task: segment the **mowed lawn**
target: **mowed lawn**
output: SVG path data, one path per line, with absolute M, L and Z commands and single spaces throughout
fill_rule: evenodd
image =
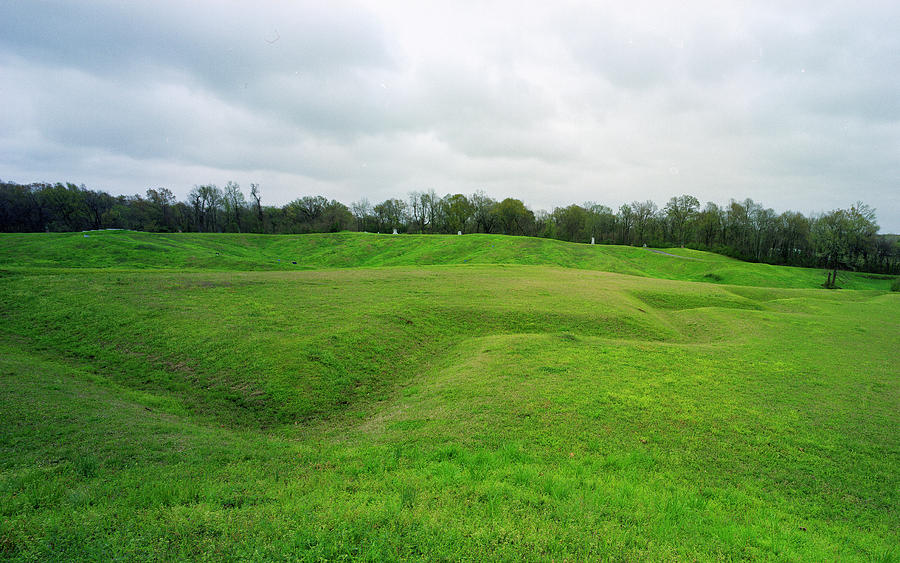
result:
M 898 560 L 900 539 L 900 295 L 886 292 L 880 279 L 845 276 L 864 290 L 815 290 L 820 272 L 745 264 L 706 253 L 679 250 L 692 261 L 635 249 L 557 243 L 536 249 L 533 262 L 488 264 L 473 260 L 472 240 L 502 245 L 504 237 L 384 237 L 352 235 L 259 239 L 269 265 L 263 268 L 258 248 L 222 267 L 229 245 L 207 253 L 174 240 L 173 254 L 200 257 L 210 265 L 169 267 L 135 251 L 112 268 L 101 251 L 38 264 L 38 257 L 60 251 L 57 237 L 0 240 L 0 557 L 16 560 L 207 559 L 653 559 Z M 415 244 L 418 252 L 445 252 L 444 265 L 334 263 L 359 252 L 359 244 Z M 307 270 L 272 265 L 276 245 L 331 245 Z M 760 284 L 686 282 L 725 268 L 761 278 Z M 639 276 L 603 271 L 602 261 L 620 265 L 625 258 Z M 140 245 L 153 235 L 107 233 Z M 191 234 L 190 246 L 218 239 Z

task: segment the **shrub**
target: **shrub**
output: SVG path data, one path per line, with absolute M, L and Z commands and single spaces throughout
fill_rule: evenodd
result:
M 900 277 L 899 277 L 895 279 L 894 280 L 891 285 L 891 291 L 896 292 L 900 292 Z

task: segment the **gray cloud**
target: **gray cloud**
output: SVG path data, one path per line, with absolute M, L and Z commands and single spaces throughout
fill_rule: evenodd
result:
M 202 1 L 185 3 L 164 0 L 155 2 L 71 2 L 59 1 L 11 2 L 6 4 L 0 44 L 31 59 L 76 66 L 98 73 L 138 73 L 160 66 L 188 69 L 214 84 L 233 85 L 262 73 L 275 70 L 328 71 L 349 66 L 366 67 L 391 64 L 386 42 L 377 19 L 355 6 L 334 4 L 326 8 L 318 3 L 273 3 L 250 7 L 243 3 Z
M 684 192 L 712 201 L 751 197 L 779 210 L 822 211 L 861 199 L 876 207 L 883 230 L 900 231 L 900 74 L 899 8 L 888 3 L 706 5 L 678 6 L 668 3 L 561 3 L 533 8 L 515 2 L 425 4 L 375 1 L 356 3 L 273 2 L 257 7 L 238 2 L 6 2 L 0 12 L 0 177 L 18 181 L 69 180 L 118 193 L 138 193 L 152 185 L 167 185 L 183 196 L 194 183 L 260 182 L 269 202 L 280 203 L 312 192 L 349 202 L 364 196 L 375 201 L 425 187 L 448 193 L 485 189 L 495 197 L 518 196 L 537 209 L 593 199 L 614 206 L 634 199 L 663 201 Z

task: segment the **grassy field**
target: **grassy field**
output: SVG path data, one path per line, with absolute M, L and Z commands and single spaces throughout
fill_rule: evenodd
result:
M 898 561 L 900 538 L 900 295 L 888 292 L 890 280 L 844 275 L 840 291 L 821 290 L 821 271 L 750 264 L 685 249 L 665 250 L 683 259 L 638 248 L 577 245 L 543 240 L 493 236 L 259 235 L 158 235 L 106 231 L 84 235 L 0 235 L 0 558 L 17 560 L 204 559 L 494 559 L 729 560 L 733 559 Z
M 679 248 L 658 250 L 625 246 L 573 244 L 550 239 L 496 235 L 432 235 L 422 236 L 355 233 L 292 235 L 218 234 L 158 234 L 121 231 L 102 231 L 88 233 L 0 234 L 0 268 L 76 268 L 244 271 L 295 271 L 307 269 L 368 268 L 435 265 L 518 264 L 594 270 L 657 278 L 751 286 L 798 288 L 820 288 L 826 275 L 820 270 L 747 263 L 711 253 Z M 844 272 L 839 279 L 839 285 L 846 289 L 889 289 L 891 277 Z

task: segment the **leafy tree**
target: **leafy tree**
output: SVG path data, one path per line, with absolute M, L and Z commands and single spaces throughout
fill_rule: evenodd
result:
M 863 267 L 870 253 L 874 252 L 876 235 L 879 227 L 875 221 L 875 210 L 861 202 L 856 202 L 848 212 L 848 219 L 850 226 L 849 255 L 848 259 L 850 264 L 855 268 Z
M 0 231 L 7 232 L 18 232 L 41 231 L 45 229 L 48 212 L 40 195 L 42 184 L 21 185 L 16 183 L 8 183 L 0 182 Z
M 592 202 L 586 202 L 583 206 L 586 212 L 585 223 L 585 239 L 593 237 L 599 241 L 610 242 L 614 238 L 616 229 L 616 217 L 610 207 Z
M 116 198 L 115 204 L 109 214 L 110 219 L 118 227 L 132 230 L 151 231 L 158 230 L 159 224 L 155 215 L 153 207 L 150 202 L 139 194 L 127 196 L 123 195 Z
M 874 210 L 865 204 L 857 203 L 848 210 L 840 209 L 834 210 L 817 218 L 812 224 L 812 235 L 816 250 L 823 261 L 826 269 L 826 280 L 824 286 L 828 288 L 836 288 L 838 269 L 850 267 L 854 263 L 854 259 L 864 247 L 874 243 L 874 237 L 879 227 L 874 222 Z
M 514 198 L 506 198 L 497 205 L 496 212 L 499 222 L 504 234 L 513 235 L 524 235 L 529 234 L 534 223 L 534 216 L 533 212 L 527 209 L 522 201 Z
M 337 232 L 349 229 L 353 223 L 353 217 L 349 209 L 343 204 L 335 200 L 330 200 L 324 210 L 320 220 L 322 231 L 333 232 Z
M 726 210 L 723 231 L 724 244 L 733 248 L 738 256 L 747 257 L 750 253 L 750 234 L 751 230 L 747 207 L 743 204 L 734 200 L 731 200 Z M 745 202 L 752 204 L 752 200 L 749 199 Z
M 635 201 L 631 203 L 631 208 L 634 226 L 637 236 L 637 244 L 644 244 L 645 240 L 645 235 L 651 220 L 655 217 L 658 208 L 653 201 L 648 200 L 643 202 L 639 202 Z
M 809 242 L 810 224 L 808 219 L 800 213 L 788 211 L 781 214 L 777 220 L 777 229 L 779 256 L 782 264 L 794 265 L 803 263 L 802 256 L 809 252 Z
M 664 211 L 669 222 L 671 231 L 676 242 L 682 247 L 685 245 L 688 235 L 689 227 L 694 220 L 699 210 L 699 202 L 696 197 L 689 195 L 681 195 L 683 196 L 672 197 L 666 205 Z
M 538 210 L 534 212 L 535 218 L 534 228 L 535 236 L 546 238 L 556 238 L 556 225 L 551 214 L 544 210 Z
M 150 228 L 147 230 L 164 230 L 169 231 L 174 230 L 174 218 L 173 207 L 177 201 L 175 196 L 168 188 L 159 187 L 146 189 L 146 197 L 152 209 L 153 220 L 157 228 Z
M 400 231 L 404 225 L 406 210 L 406 205 L 402 200 L 396 199 L 388 199 L 374 206 L 373 210 L 377 221 L 379 232 L 396 229 Z
M 707 248 L 711 247 L 715 242 L 721 233 L 723 224 L 723 212 L 714 202 L 707 202 L 705 208 L 698 213 L 696 223 L 697 233 L 699 237 L 699 241 Z
M 30 230 L 23 224 L 26 222 L 21 219 L 27 211 L 28 207 L 25 203 L 25 198 L 24 194 L 27 188 L 17 184 L 0 182 L 0 231 L 7 232 L 23 231 Z
M 82 196 L 86 213 L 86 218 L 90 229 L 100 229 L 104 227 L 107 214 L 112 208 L 115 202 L 115 198 L 104 192 L 85 189 L 82 186 Z
M 487 233 L 493 232 L 496 221 L 495 209 L 498 203 L 488 196 L 482 191 L 478 190 L 470 198 L 470 202 L 473 207 L 473 214 L 476 225 L 476 231 Z
M 279 228 L 279 232 L 303 233 L 318 232 L 335 232 L 347 229 L 353 222 L 353 217 L 348 208 L 335 200 L 328 201 L 324 196 L 305 196 L 295 200 L 284 206 L 281 226 Z
M 585 230 L 588 217 L 588 212 L 582 207 L 574 204 L 564 208 L 556 208 L 553 213 L 552 216 L 556 224 L 556 231 L 557 237 L 570 242 L 586 242 Z
M 772 239 L 773 229 L 777 217 L 773 209 L 765 208 L 761 204 L 754 203 L 748 199 L 749 205 L 746 206 L 748 210 L 748 216 L 752 230 L 753 236 L 754 259 L 759 262 L 763 260 L 763 249 L 770 247 L 770 239 Z
M 460 231 L 465 232 L 474 212 L 474 207 L 465 195 L 461 194 L 446 195 L 443 199 L 444 204 L 443 207 L 446 218 L 448 232 L 453 233 Z
M 48 229 L 56 231 L 74 231 L 81 230 L 87 226 L 87 211 L 82 191 L 79 187 L 71 183 L 64 184 L 57 183 L 52 186 L 43 188 L 40 193 L 50 212 L 52 219 Z
M 900 272 L 900 236 L 896 235 L 880 235 L 875 238 L 874 251 L 872 255 L 872 260 L 869 266 L 870 269 L 884 273 Z
M 695 198 L 687 195 L 671 198 L 661 214 L 652 200 L 622 205 L 616 214 L 607 206 L 591 202 L 533 213 L 519 200 L 510 198 L 498 203 L 480 190 L 467 198 L 462 193 L 437 198 L 433 190 L 409 194 L 411 217 L 406 217 L 407 203 L 392 198 L 373 208 L 365 198 L 353 204 L 352 211 L 341 203 L 321 196 L 304 196 L 282 207 L 262 206 L 258 184 L 251 184 L 249 207 L 237 183 L 229 182 L 224 191 L 211 184 L 194 187 L 182 202 L 167 188 L 149 188 L 145 195 L 117 196 L 68 183 L 34 183 L 26 185 L 0 181 L 0 232 L 59 231 L 116 227 L 152 231 L 246 231 L 288 233 L 339 231 L 350 228 L 384 231 L 390 229 L 436 232 L 476 231 L 550 237 L 586 242 L 592 237 L 625 244 L 683 244 L 694 243 L 738 258 L 780 264 L 828 267 L 826 285 L 834 287 L 839 269 L 855 269 L 890 274 L 900 273 L 900 236 L 876 234 L 875 211 L 862 203 L 812 219 L 790 210 L 779 215 L 751 199 L 734 201 L 721 208 L 710 201 L 701 212 Z

